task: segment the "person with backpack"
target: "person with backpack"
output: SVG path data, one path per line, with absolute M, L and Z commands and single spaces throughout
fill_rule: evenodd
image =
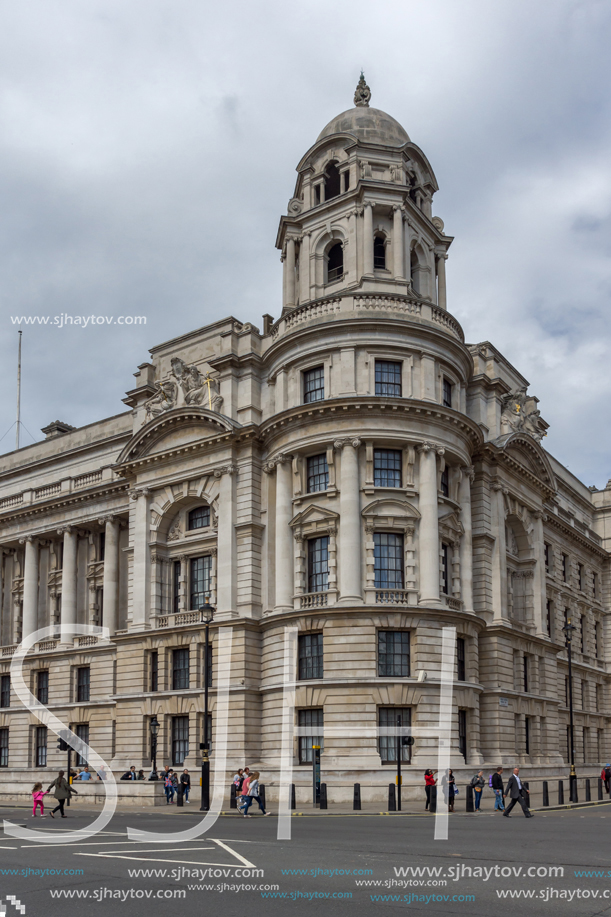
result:
M 471 787 L 473 788 L 474 794 L 475 812 L 479 814 L 484 784 L 485 786 L 484 773 L 482 769 L 471 779 Z
M 489 780 L 489 785 L 493 790 L 495 794 L 495 803 L 494 810 L 503 812 L 505 808 L 504 803 L 504 799 L 503 788 L 504 790 L 502 775 L 503 771 L 503 767 L 498 767 L 495 773 L 490 775 Z

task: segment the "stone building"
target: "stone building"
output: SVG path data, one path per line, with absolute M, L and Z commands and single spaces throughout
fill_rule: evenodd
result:
M 361 78 L 352 108 L 331 120 L 297 166 L 298 179 L 276 237 L 285 273 L 280 318 L 264 315 L 261 329 L 229 317 L 154 347 L 124 400 L 129 410 L 78 429 L 57 421 L 45 428 L 46 440 L 3 456 L 0 464 L 1 646 L 0 767 L 56 767 L 63 762 L 54 737 L 18 701 L 10 682 L 10 660 L 19 641 L 41 627 L 89 623 L 107 626 L 111 637 L 52 635 L 37 643 L 25 664 L 32 692 L 116 768 L 150 766 L 150 718 L 160 721 L 159 762 L 197 768 L 203 739 L 204 630 L 201 609 L 207 598 L 216 610 L 212 627 L 211 732 L 214 758 L 218 628 L 232 626 L 229 764 L 256 763 L 273 786 L 279 767 L 285 627 L 298 627 L 294 759 L 296 783 L 308 787 L 312 741 L 321 737 L 326 781 L 341 796 L 359 779 L 365 798 L 383 798 L 396 766 L 396 742 L 383 732 L 398 716 L 416 731 L 437 721 L 442 626 L 452 625 L 457 633 L 452 722 L 454 767 L 518 762 L 540 773 L 557 773 L 567 759 L 567 662 L 562 627 L 569 616 L 576 628 L 573 640 L 576 762 L 597 765 L 610 754 L 608 583 L 611 491 L 585 487 L 540 444 L 547 428 L 526 380 L 491 343 L 466 344 L 460 325 L 447 309 L 445 265 L 452 239 L 432 209 L 437 183 L 431 164 L 393 117 L 369 106 L 370 91 Z M 401 751 L 405 773 L 420 785 L 422 767 L 435 765 L 435 739 L 423 737 Z

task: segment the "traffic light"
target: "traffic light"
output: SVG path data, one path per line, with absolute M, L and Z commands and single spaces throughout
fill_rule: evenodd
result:
M 59 738 L 59 740 L 57 746 L 57 750 L 60 751 L 64 752 L 68 750 L 69 748 L 68 744 L 66 742 L 63 738 Z
M 412 746 L 415 744 L 415 740 L 413 736 L 403 736 L 401 740 L 402 747 L 403 746 Z

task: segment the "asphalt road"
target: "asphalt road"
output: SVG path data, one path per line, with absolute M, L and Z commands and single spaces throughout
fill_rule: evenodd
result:
M 569 915 L 575 917 L 611 914 L 611 804 L 569 811 L 540 813 L 527 821 L 516 809 L 510 820 L 497 815 L 452 815 L 448 841 L 434 841 L 431 816 L 336 816 L 292 818 L 292 840 L 277 841 L 277 818 L 254 815 L 251 819 L 221 817 L 210 832 L 196 840 L 178 843 L 129 841 L 127 827 L 168 833 L 194 825 L 202 817 L 197 810 L 118 813 L 103 833 L 80 844 L 61 845 L 61 832 L 88 824 L 93 816 L 73 805 L 69 821 L 31 819 L 26 809 L 3 809 L 1 816 L 28 827 L 57 833 L 59 843 L 51 846 L 0 836 L 0 895 L 8 916 L 23 913 L 17 903 L 25 906 L 25 917 L 108 917 L 123 914 L 133 917 L 193 916 L 214 911 L 226 917 L 308 915 L 323 917 L 407 913 L 488 917 L 499 915 Z M 575 875 L 586 870 L 600 871 L 598 876 Z M 498 892 L 520 893 L 521 897 L 501 897 Z

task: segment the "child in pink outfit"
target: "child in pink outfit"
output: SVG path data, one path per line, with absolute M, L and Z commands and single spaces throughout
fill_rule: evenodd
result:
M 36 812 L 38 805 L 40 805 L 41 813 L 41 817 L 45 817 L 43 800 L 44 796 L 49 793 L 42 790 L 42 783 L 39 782 L 34 785 L 32 793 L 33 801 L 33 817 L 36 817 Z

